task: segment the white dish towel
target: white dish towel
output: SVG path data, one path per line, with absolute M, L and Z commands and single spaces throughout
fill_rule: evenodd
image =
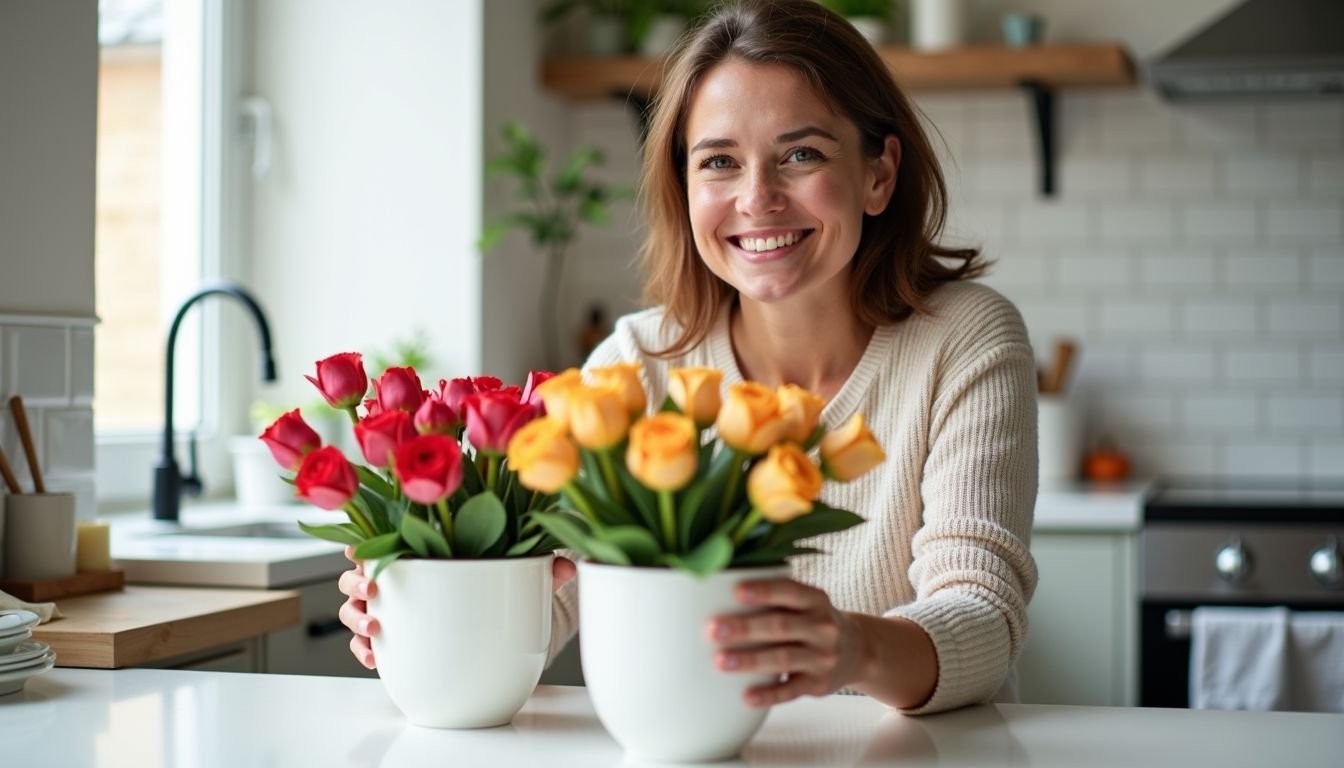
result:
M 1195 709 L 1215 709 L 1344 712 L 1344 613 L 1309 612 L 1295 613 L 1283 607 L 1264 608 L 1200 607 L 1192 612 L 1192 644 L 1190 674 L 1190 704 Z

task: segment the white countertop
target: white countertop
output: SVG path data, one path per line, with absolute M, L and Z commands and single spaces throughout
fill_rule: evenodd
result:
M 1074 483 L 1059 485 L 1042 484 L 1038 490 L 1035 512 L 1034 529 L 1038 531 L 1131 532 L 1137 532 L 1143 522 L 1144 502 L 1156 485 L 1153 480 L 1132 480 L 1114 484 Z
M 58 668 L 31 680 L 23 692 L 0 698 L 0 752 L 6 765 L 114 768 L 296 766 L 584 766 L 623 765 L 621 749 L 601 728 L 583 688 L 541 687 L 510 726 L 474 731 L 444 731 L 408 726 L 386 697 L 378 680 L 139 669 L 111 671 Z M 1337 766 L 1344 751 L 1344 715 L 1264 713 L 1021 705 L 985 705 L 927 717 L 904 717 L 863 696 L 799 700 L 776 708 L 739 761 L 715 765 L 806 766 L 876 764 L 915 768 L 926 766 L 1194 767 L 1199 766 Z

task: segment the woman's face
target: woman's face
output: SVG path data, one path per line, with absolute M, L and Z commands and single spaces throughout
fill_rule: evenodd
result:
M 864 213 L 879 214 L 890 199 L 900 150 L 893 137 L 879 159 L 864 156 L 857 126 L 831 109 L 798 71 L 783 65 L 759 65 L 730 59 L 709 71 L 694 92 L 686 121 L 688 206 L 695 244 L 706 266 L 748 299 L 769 304 L 793 298 L 832 299 L 845 293 L 847 270 L 859 244 Z

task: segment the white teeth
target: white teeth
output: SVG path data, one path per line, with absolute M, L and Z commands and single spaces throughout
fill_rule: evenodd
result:
M 791 245 L 801 239 L 796 233 L 787 233 L 780 236 L 765 238 L 741 238 L 740 243 L 742 248 L 749 251 L 760 252 L 772 250 Z

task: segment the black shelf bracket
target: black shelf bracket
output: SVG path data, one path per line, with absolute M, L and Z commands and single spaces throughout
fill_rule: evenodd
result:
M 1027 93 L 1031 100 L 1036 122 L 1040 160 L 1040 192 L 1043 197 L 1054 197 L 1056 189 L 1056 148 L 1055 111 L 1055 91 L 1042 81 L 1031 79 L 1019 81 L 1019 86 Z

